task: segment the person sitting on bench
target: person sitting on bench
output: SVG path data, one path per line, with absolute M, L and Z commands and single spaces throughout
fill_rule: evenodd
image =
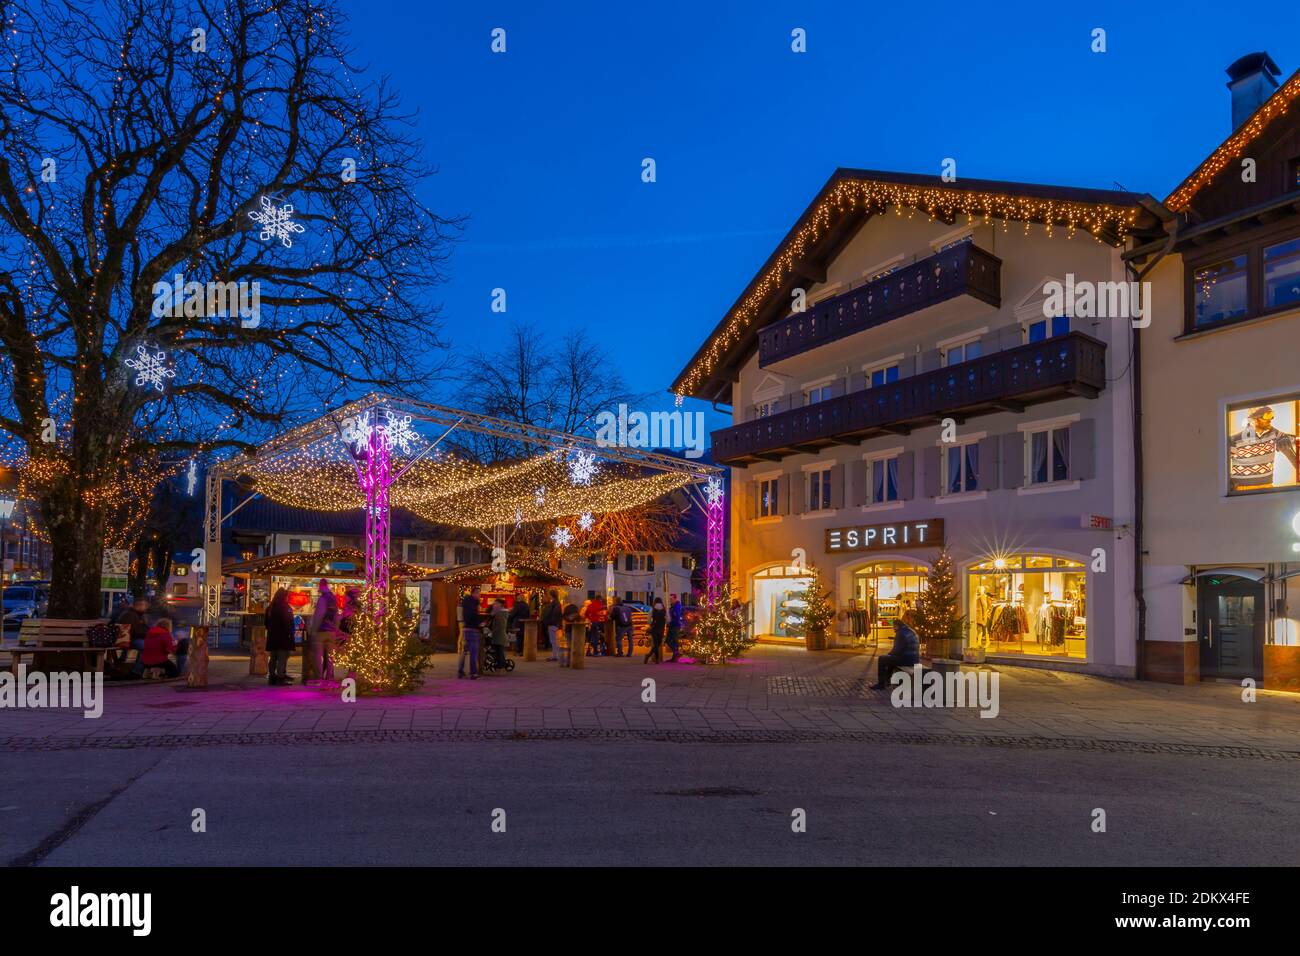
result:
M 919 639 L 904 617 L 894 619 L 895 638 L 891 650 L 878 659 L 878 681 L 873 687 L 878 690 L 888 687 L 892 674 L 900 668 L 912 666 L 920 662 Z
M 172 623 L 169 618 L 160 617 L 148 631 L 135 670 L 136 676 L 142 676 L 145 669 L 154 667 L 162 669 L 167 677 L 176 677 L 180 674 L 177 665 L 170 660 L 169 656 L 177 646 L 172 634 Z

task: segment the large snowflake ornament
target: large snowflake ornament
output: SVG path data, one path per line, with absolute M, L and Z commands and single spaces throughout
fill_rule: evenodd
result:
M 594 524 L 594 520 L 593 515 L 589 512 L 584 512 L 579 516 L 577 523 L 579 528 L 584 532 L 590 532 Z
M 138 372 L 133 384 L 150 386 L 161 392 L 165 390 L 165 380 L 175 377 L 175 372 L 167 367 L 166 354 L 163 350 L 152 351 L 145 345 L 136 346 L 137 359 L 127 359 L 125 364 Z
M 557 548 L 564 548 L 569 546 L 572 542 L 573 537 L 572 532 L 568 527 L 557 527 L 550 536 L 553 543 Z
M 723 501 L 723 484 L 721 479 L 717 477 L 710 477 L 706 483 L 704 492 L 707 503 L 711 506 L 717 506 Z
M 287 248 L 292 247 L 292 234 L 305 232 L 305 227 L 293 221 L 294 208 L 290 203 L 279 206 L 274 205 L 269 197 L 261 196 L 261 211 L 254 210 L 248 213 L 248 217 L 262 226 L 259 236 L 260 241 L 279 239 L 282 245 Z
M 534 500 L 536 505 L 540 507 L 545 504 L 546 496 L 546 487 L 543 485 L 536 488 L 534 492 Z
M 568 460 L 569 478 L 573 485 L 589 486 L 597 473 L 598 465 L 594 454 L 583 451 L 578 451 Z
M 385 424 L 380 427 L 385 442 L 390 451 L 397 447 L 404 454 L 410 454 L 413 443 L 417 442 L 419 438 L 418 433 L 411 427 L 412 415 L 400 415 L 385 408 Z

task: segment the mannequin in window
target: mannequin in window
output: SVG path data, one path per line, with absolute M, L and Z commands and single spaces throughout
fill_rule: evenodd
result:
M 1274 487 L 1275 456 L 1280 453 L 1295 467 L 1297 466 L 1297 438 L 1273 427 L 1274 412 L 1270 406 L 1259 406 L 1248 411 L 1246 426 L 1239 432 L 1229 437 L 1229 469 L 1231 491 L 1240 491 Z

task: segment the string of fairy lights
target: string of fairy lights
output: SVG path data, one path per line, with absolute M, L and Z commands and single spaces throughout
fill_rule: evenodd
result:
M 1248 145 L 1255 140 L 1272 121 L 1287 112 L 1292 104 L 1300 95 L 1300 71 L 1298 71 L 1284 84 L 1240 127 L 1200 164 L 1196 170 L 1165 199 L 1164 204 L 1175 212 L 1186 212 L 1196 194 L 1215 179 L 1229 164 L 1243 156 Z
M 676 393 L 679 397 L 692 394 L 727 355 L 771 295 L 776 293 L 819 239 L 846 213 L 857 208 L 881 213 L 891 206 L 899 217 L 923 213 L 932 219 L 952 220 L 962 214 L 970 225 L 979 220 L 985 225 L 1000 219 L 1004 232 L 1011 221 L 1023 222 L 1026 235 L 1033 223 L 1042 223 L 1049 237 L 1062 228 L 1069 238 L 1082 229 L 1097 239 L 1109 233 L 1122 240 L 1134 227 L 1142 207 L 1080 202 L 947 187 L 912 185 L 874 180 L 848 179 L 839 182 L 813 210 L 804 226 L 789 239 L 766 271 L 757 279 L 743 301 L 730 313 L 721 329 L 715 333 L 700 356 L 686 369 Z

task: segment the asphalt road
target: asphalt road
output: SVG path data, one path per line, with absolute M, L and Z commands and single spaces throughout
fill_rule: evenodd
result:
M 524 741 L 334 744 L 0 753 L 0 858 L 10 865 L 505 864 L 829 864 L 1292 865 L 1300 854 L 1300 805 L 1295 762 L 978 747 L 844 743 L 766 744 L 692 744 L 646 741 Z M 792 811 L 807 811 L 806 833 L 792 833 Z M 206 833 L 192 832 L 193 809 L 206 812 Z M 1106 812 L 1106 833 L 1092 832 L 1093 809 Z M 493 813 L 505 811 L 505 832 L 493 832 Z

